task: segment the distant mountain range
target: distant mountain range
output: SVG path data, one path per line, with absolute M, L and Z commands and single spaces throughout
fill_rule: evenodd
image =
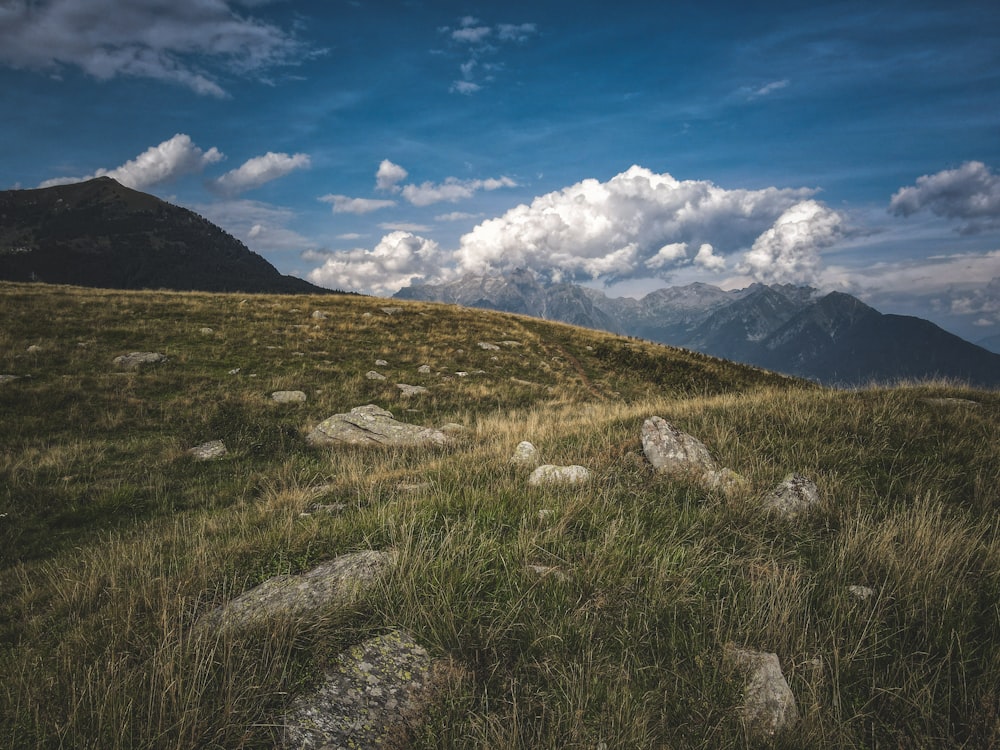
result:
M 0 191 L 0 280 L 32 281 L 118 289 L 158 289 L 261 293 L 332 293 L 300 279 L 280 274 L 270 263 L 220 228 L 195 213 L 163 201 L 154 196 L 124 187 L 107 176 L 53 188 Z
M 1000 387 L 1000 355 L 968 342 L 921 318 L 881 313 L 848 294 L 835 292 L 824 295 L 809 287 L 755 284 L 743 290 L 728 291 L 703 283 L 660 289 L 640 299 L 610 298 L 599 291 L 567 283 L 543 284 L 529 270 L 479 276 L 469 275 L 450 283 L 417 285 L 399 290 L 396 298 L 435 301 L 507 311 L 640 337 L 835 385 L 850 385 L 936 377 L 956 378 L 982 387 Z

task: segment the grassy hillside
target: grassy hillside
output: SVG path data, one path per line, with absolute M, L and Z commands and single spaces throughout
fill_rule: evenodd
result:
M 790 747 L 983 747 L 1000 742 L 1000 395 L 941 383 L 842 393 L 691 353 L 512 315 L 429 304 L 361 298 L 135 293 L 7 284 L 0 287 L 0 373 L 19 376 L 0 385 L 0 748 L 270 748 L 276 743 L 275 718 L 344 647 L 390 627 L 406 627 L 433 653 L 454 658 L 460 676 L 415 743 L 416 747 L 746 747 L 737 714 L 741 687 L 720 663 L 726 642 L 778 653 L 804 718 L 778 745 Z M 241 633 L 206 634 L 191 628 L 199 616 L 275 573 L 299 572 L 347 551 L 393 548 L 401 561 L 383 585 L 348 612 Z M 432 426 L 454 421 L 470 428 L 466 437 L 444 450 L 321 449 L 306 445 L 304 434 L 328 415 L 373 402 L 410 422 Z M 748 488 L 730 499 L 696 484 L 654 475 L 640 449 L 639 426 L 655 413 L 701 439 L 721 461 L 747 477 Z M 797 525 L 758 512 L 757 500 L 792 470 L 813 477 L 825 499 L 822 509 Z M 596 479 L 582 489 L 527 487 L 527 472 L 507 461 L 519 440 L 532 440 L 548 463 L 587 465 Z M 123 371 L 112 360 L 131 351 L 161 351 L 168 361 Z M 194 462 L 186 449 L 219 438 L 230 452 L 218 462 Z M 304 515 L 323 485 L 321 502 L 348 505 L 342 516 Z M 271 391 L 304 390 L 306 403 L 272 404 Z M 533 577 L 528 564 L 557 566 L 567 577 Z M 394 383 L 427 386 L 428 394 L 405 398 Z M 846 593 L 856 583 L 876 590 L 866 603 Z M 428 481 L 434 485 L 414 495 L 398 485 Z

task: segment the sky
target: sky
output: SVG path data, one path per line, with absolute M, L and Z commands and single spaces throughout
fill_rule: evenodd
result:
M 106 175 L 199 213 L 227 230 L 280 269 L 323 286 L 389 296 L 404 286 L 523 266 L 550 280 L 585 283 L 614 296 L 638 296 L 660 287 L 701 281 L 734 290 L 755 282 L 804 284 L 853 294 L 883 312 L 920 315 L 974 342 L 1000 333 L 1000 4 L 983 0 L 827 2 L 676 2 L 362 0 L 0 0 L 0 189 L 30 189 Z

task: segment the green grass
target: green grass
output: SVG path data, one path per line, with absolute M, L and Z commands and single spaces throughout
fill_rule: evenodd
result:
M 391 627 L 406 627 L 434 654 L 455 660 L 453 686 L 414 741 L 415 747 L 751 747 L 737 716 L 741 687 L 720 660 L 726 642 L 778 653 L 804 718 L 776 747 L 986 747 L 1000 743 L 1000 395 L 941 382 L 839 392 L 679 350 L 507 314 L 378 299 L 116 292 L 0 284 L 0 373 L 22 376 L 0 387 L 0 741 L 6 748 L 273 748 L 276 717 L 344 647 Z M 351 609 L 241 633 L 207 634 L 193 627 L 197 617 L 274 574 L 302 571 L 344 552 L 368 548 L 397 550 L 400 562 L 385 582 Z M 418 424 L 463 423 L 471 435 L 445 450 L 323 450 L 307 445 L 303 435 L 326 416 L 372 402 Z M 722 463 L 748 477 L 747 491 L 729 499 L 689 482 L 655 476 L 641 453 L 639 426 L 655 413 L 702 439 Z M 813 477 L 825 499 L 821 509 L 797 525 L 762 516 L 757 500 L 792 470 Z M 586 464 L 596 479 L 583 489 L 533 488 L 507 458 L 524 438 L 536 444 L 546 462 Z M 137 350 L 163 351 L 169 361 L 126 373 L 112 366 L 114 356 Z M 230 453 L 218 462 L 196 463 L 186 449 L 210 439 L 224 439 Z M 320 484 L 330 485 L 321 502 L 347 504 L 342 516 L 303 515 Z M 267 397 L 279 388 L 304 390 L 306 404 L 273 405 Z M 406 400 L 392 383 L 427 385 L 430 394 Z M 935 406 L 930 397 L 968 397 L 980 406 Z M 846 593 L 851 584 L 872 586 L 877 595 L 865 603 Z M 398 490 L 398 483 L 431 480 L 433 488 L 415 495 Z M 559 567 L 567 578 L 533 575 L 531 564 Z M 386 373 L 385 384 L 363 378 L 371 368 Z M 477 342 L 519 341 L 485 352 Z

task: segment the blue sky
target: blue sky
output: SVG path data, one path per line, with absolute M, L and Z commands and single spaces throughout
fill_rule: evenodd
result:
M 736 289 L 754 281 L 801 283 L 853 293 L 883 311 L 922 315 L 972 340 L 1000 333 L 1000 4 L 984 2 L 749 3 L 545 2 L 174 0 L 0 0 L 0 188 L 31 188 L 104 174 L 197 211 L 231 232 L 280 269 L 328 286 L 389 295 L 407 283 L 519 266 L 633 295 L 661 286 L 701 281 Z

